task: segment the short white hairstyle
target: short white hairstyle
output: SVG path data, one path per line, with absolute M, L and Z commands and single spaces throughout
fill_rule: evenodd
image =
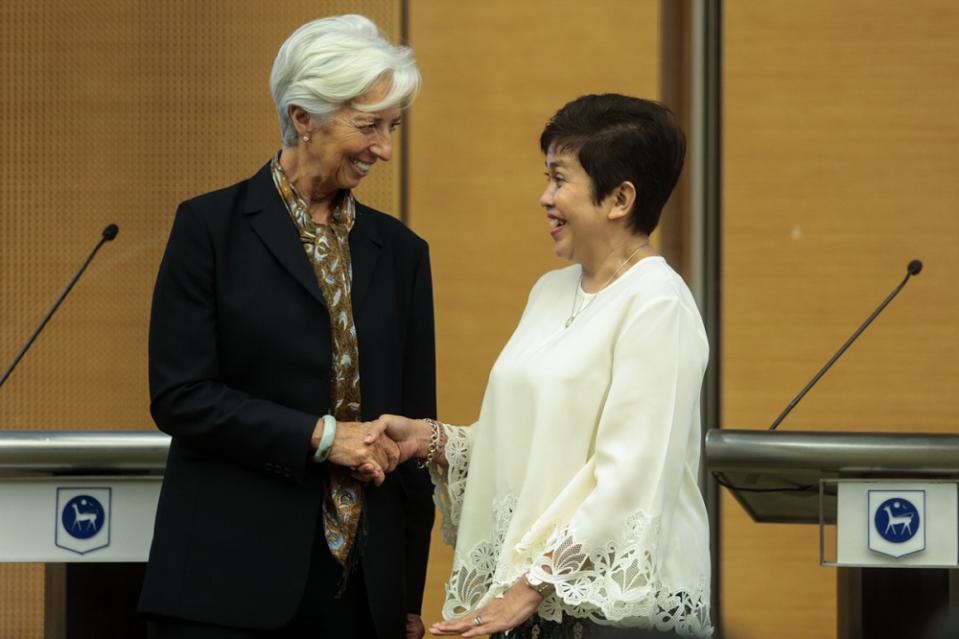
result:
M 270 86 L 280 123 L 283 146 L 296 145 L 298 136 L 290 114 L 290 106 L 299 106 L 321 122 L 368 91 L 381 79 L 389 80 L 390 87 L 384 98 L 376 104 L 351 105 L 359 110 L 371 112 L 410 104 L 419 92 L 421 78 L 411 48 L 403 46 L 395 46 L 381 36 L 377 26 L 365 16 L 351 14 L 314 20 L 299 27 L 280 47 L 271 72 Z

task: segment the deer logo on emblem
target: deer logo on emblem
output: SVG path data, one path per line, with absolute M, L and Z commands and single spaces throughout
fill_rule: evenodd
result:
M 925 549 L 926 526 L 925 493 L 921 490 L 868 490 L 869 519 L 868 546 L 870 550 L 892 557 L 899 558 L 914 554 Z
M 875 526 L 884 540 L 894 543 L 901 543 L 907 541 L 913 537 L 918 527 L 919 515 L 917 508 L 907 499 L 898 497 L 885 500 L 877 510 L 875 518 Z

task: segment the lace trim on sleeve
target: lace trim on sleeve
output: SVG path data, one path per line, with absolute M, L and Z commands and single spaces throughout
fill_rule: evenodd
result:
M 674 632 L 684 637 L 707 637 L 713 634 L 709 619 L 709 590 L 704 573 L 696 583 L 664 585 L 656 560 L 660 525 L 659 518 L 636 513 L 626 519 L 621 543 L 608 542 L 603 547 L 589 550 L 576 541 L 574 532 L 569 525 L 555 531 L 549 538 L 543 551 L 532 563 L 530 570 L 536 577 L 555 586 L 555 593 L 544 601 L 538 613 L 546 620 L 560 621 L 563 614 L 604 622 Z
M 443 424 L 446 436 L 445 455 L 448 462 L 448 469 L 435 464 L 430 464 L 429 469 L 430 475 L 435 487 L 434 494 L 434 501 L 442 516 L 441 534 L 444 542 L 449 545 L 455 545 L 456 537 L 467 480 L 471 445 L 470 428 Z
M 562 622 L 564 615 L 588 619 L 604 624 L 675 632 L 683 637 L 705 638 L 712 635 L 709 612 L 709 586 L 705 573 L 694 583 L 665 585 L 654 558 L 657 552 L 655 541 L 659 534 L 659 520 L 635 513 L 624 522 L 625 533 L 620 543 L 609 542 L 600 548 L 589 550 L 575 540 L 575 534 L 568 525 L 554 531 L 543 548 L 524 548 L 521 543 L 516 549 L 520 556 L 527 557 L 509 566 L 497 566 L 505 532 L 509 525 L 515 500 L 507 498 L 493 505 L 497 523 L 491 539 L 478 543 L 467 555 L 455 557 L 452 574 L 446 588 L 445 618 L 458 617 L 485 604 L 492 598 L 502 593 L 520 577 L 531 572 L 538 578 L 555 586 L 555 591 L 544 600 L 538 611 L 539 616 L 547 621 Z

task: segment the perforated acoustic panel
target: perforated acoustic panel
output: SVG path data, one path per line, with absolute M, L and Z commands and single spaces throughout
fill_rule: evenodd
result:
M 119 224 L 119 237 L 105 247 L 22 363 L 0 391 L 0 429 L 150 429 L 146 366 L 146 334 L 152 286 L 176 206 L 183 199 L 248 178 L 280 147 L 278 125 L 268 87 L 269 72 L 278 46 L 300 24 L 321 16 L 352 12 L 367 15 L 394 41 L 399 40 L 399 1 L 382 0 L 261 2 L 256 0 L 132 2 L 113 0 L 44 3 L 22 0 L 0 2 L 0 238 L 0 366 L 4 369 L 110 223 Z M 0 566 L 0 637 L 42 637 L 43 566 Z M 399 157 L 375 170 L 359 193 L 361 201 L 388 212 L 399 213 Z

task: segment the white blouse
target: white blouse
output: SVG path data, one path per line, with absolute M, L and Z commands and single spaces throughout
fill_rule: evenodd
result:
M 556 586 L 537 611 L 544 620 L 559 621 L 566 615 L 613 625 L 660 629 L 692 637 L 710 637 L 709 604 L 710 565 L 707 513 L 697 482 L 700 453 L 700 390 L 708 356 L 707 338 L 695 302 L 681 278 L 658 256 L 640 260 L 587 304 L 569 327 L 565 327 L 582 270 L 578 265 L 547 273 L 534 285 L 520 323 L 492 368 L 478 421 L 471 427 L 446 426 L 449 468 L 431 467 L 445 542 L 455 545 L 452 573 L 446 588 L 445 618 L 457 617 L 486 604 L 527 573 Z

